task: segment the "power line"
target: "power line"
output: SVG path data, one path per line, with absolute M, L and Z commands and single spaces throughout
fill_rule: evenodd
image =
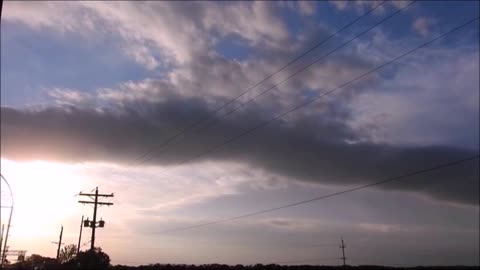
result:
M 316 96 L 304 102 L 299 104 L 284 112 L 277 115 L 272 118 L 250 128 L 208 149 L 193 156 L 183 160 L 176 165 L 181 165 L 218 150 L 226 145 L 236 141 L 241 138 L 262 128 L 283 117 L 304 107 L 309 105 L 318 100 L 363 78 L 395 62 L 404 57 L 409 55 L 418 50 L 440 39 L 449 34 L 458 30 L 479 19 L 479 17 L 476 17 L 465 22 L 458 26 L 453 28 L 422 44 L 368 71 L 356 77 L 349 81 Z
M 368 29 L 363 31 L 355 36 L 351 39 L 345 42 L 328 53 L 318 58 L 309 64 L 301 68 L 295 72 L 286 77 L 285 79 L 278 83 L 260 92 L 256 95 L 250 99 L 223 115 L 219 118 L 215 119 L 215 121 L 208 125 L 204 127 L 204 129 L 209 128 L 213 126 L 221 120 L 233 113 L 237 111 L 261 96 L 267 93 L 288 81 L 295 76 L 309 68 L 313 65 L 318 63 L 323 60 L 330 55 L 357 39 L 361 36 L 369 32 L 397 14 L 406 9 L 417 1 L 412 1 L 407 5 L 386 17 L 382 20 Z
M 91 240 L 90 240 L 86 242 L 81 245 L 81 247 L 83 247 L 89 244 L 90 242 L 91 244 Z
M 178 231 L 182 231 L 226 222 L 258 215 L 283 209 L 288 208 L 321 200 L 360 190 L 379 185 L 385 184 L 391 182 L 400 180 L 404 180 L 410 177 L 430 172 L 441 169 L 458 165 L 465 162 L 477 159 L 480 157 L 480 155 L 476 155 L 453 161 L 441 164 L 431 167 L 414 171 L 398 176 L 389 178 L 376 182 L 359 186 L 354 188 L 350 188 L 342 191 L 336 192 L 302 201 L 285 205 L 267 209 L 253 212 L 241 215 L 209 222 L 202 223 L 194 225 L 170 229 L 160 232 L 161 233 L 166 233 Z
M 254 97 L 254 99 L 277 87 L 281 84 L 289 80 L 298 74 L 309 68 L 316 63 L 333 53 L 337 50 L 345 46 L 349 43 L 382 24 L 389 19 L 393 17 L 401 12 L 416 2 L 417 1 L 412 1 L 407 5 L 402 8 L 397 10 L 367 29 L 358 34 L 351 39 L 324 55 L 290 75 L 279 83 L 273 86 L 262 92 L 258 95 Z M 189 158 L 183 160 L 175 165 L 180 165 L 188 162 L 198 158 L 202 156 L 215 151 L 221 148 L 225 145 L 230 143 L 258 129 L 263 127 L 293 111 L 291 109 L 289 111 L 274 117 L 269 120 L 263 122 L 258 125 L 251 128 L 237 135 L 230 138 L 223 142 L 208 149 L 207 150 Z M 336 88 L 318 96 L 316 98 L 312 98 L 309 102 L 299 105 L 302 107 L 308 105 L 314 101 L 337 90 L 344 86 L 341 86 Z M 140 163 L 144 163 L 152 158 L 147 158 Z M 376 71 L 376 69 L 369 71 L 369 73 Z M 350 82 L 352 82 L 361 78 L 356 78 Z M 247 102 L 242 104 L 245 104 L 253 100 L 252 99 Z M 166 169 L 161 172 L 165 173 Z M 299 108 L 294 108 L 295 111 Z
M 212 119 L 216 116 L 216 114 L 229 105 L 236 101 L 243 96 L 259 86 L 266 81 L 279 73 L 284 70 L 291 65 L 311 52 L 320 47 L 328 41 L 344 30 L 348 28 L 354 24 L 374 11 L 385 3 L 387 1 L 382 1 L 382 2 L 366 12 L 362 15 L 359 16 L 335 32 L 306 51 L 302 53 L 285 64 L 280 68 L 252 86 L 248 88 L 238 96 L 232 99 L 213 111 L 208 116 L 197 121 L 189 125 L 174 135 L 170 137 L 161 143 L 148 150 L 143 154 L 133 161 L 139 164 L 143 163 L 149 159 L 141 161 L 143 159 L 157 150 L 161 149 L 169 144 L 177 138 L 182 135 L 190 131 L 205 121 Z

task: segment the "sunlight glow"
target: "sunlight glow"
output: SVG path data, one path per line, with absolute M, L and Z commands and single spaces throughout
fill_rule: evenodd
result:
M 80 190 L 84 179 L 74 172 L 82 165 L 69 165 L 43 161 L 17 162 L 1 159 L 2 173 L 9 182 L 12 188 L 15 205 L 12 221 L 12 225 L 11 232 L 12 236 L 31 237 L 38 236 L 51 235 L 51 230 L 60 226 L 62 220 L 78 211 L 78 204 L 74 197 Z M 7 220 L 8 211 L 2 211 L 2 223 Z

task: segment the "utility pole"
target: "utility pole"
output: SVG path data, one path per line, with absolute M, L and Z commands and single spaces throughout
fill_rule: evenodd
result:
M 98 187 L 96 187 L 95 192 L 94 194 L 84 193 L 80 192 L 78 196 L 86 196 L 90 197 L 93 201 L 78 201 L 79 203 L 88 204 L 94 204 L 94 208 L 93 219 L 92 221 L 87 220 L 83 222 L 85 227 L 91 227 L 92 229 L 91 240 L 91 248 L 89 248 L 93 251 L 94 250 L 95 234 L 95 230 L 97 226 L 97 222 L 98 223 L 98 227 L 103 228 L 105 224 L 105 221 L 101 220 L 98 222 L 96 221 L 97 215 L 97 206 L 107 205 L 108 206 L 113 205 L 113 203 L 107 202 L 99 202 L 98 199 L 100 197 L 114 197 L 114 194 L 99 194 L 98 191 Z
M 53 242 L 51 243 L 58 244 L 57 252 L 57 256 L 56 257 L 57 261 L 59 260 L 61 245 L 65 243 L 62 243 L 63 230 L 63 226 L 62 224 L 60 233 L 59 238 L 59 242 Z
M 0 200 L 0 208 L 8 208 L 10 209 L 8 223 L 6 227 L 6 231 L 4 232 L 3 245 L 2 254 L 0 254 L 1 258 L 0 259 L 0 268 L 2 268 L 5 262 L 6 258 L 6 251 L 8 250 L 8 246 L 7 244 L 8 242 L 9 232 L 11 225 L 12 215 L 14 207 L 14 203 L 13 194 L 12 190 L 8 182 L 5 177 L 1 174 L 0 173 L 0 178 L 4 181 L 8 188 L 10 197 L 10 205 L 5 206 L 1 205 L 2 201 L 0 198 Z M 1 183 L 0 185 L 0 190 L 1 188 Z M 3 0 L 2 3 L 3 5 Z M 2 196 L 3 198 L 3 193 Z
M 3 240 L 4 234 L 4 224 L 2 224 L 0 234 L 0 257 L 2 253 L 3 252 L 1 252 Z
M 346 249 L 346 247 L 344 243 L 343 236 L 341 239 L 341 243 L 340 247 L 342 250 L 342 255 L 341 259 L 343 260 L 343 266 L 346 266 L 345 247 Z
M 77 255 L 80 251 L 81 239 L 82 235 L 83 225 L 84 220 L 84 216 L 82 215 L 80 226 L 80 230 L 78 243 L 77 248 Z

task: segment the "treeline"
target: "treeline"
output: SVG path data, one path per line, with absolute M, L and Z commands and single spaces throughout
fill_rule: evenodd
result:
M 409 267 L 407 268 L 397 267 L 369 266 L 370 265 L 360 266 L 326 266 L 304 265 L 296 265 L 292 266 L 272 264 L 264 265 L 260 264 L 252 265 L 229 265 L 217 264 L 195 265 L 160 264 L 149 264 L 151 265 L 133 266 L 116 265 L 111 267 L 112 270 L 342 270 L 346 269 L 355 270 L 478 270 L 479 266 L 455 266 L 445 267 L 441 266 L 421 267 Z
M 22 270 L 435 270 L 478 270 L 479 266 L 466 267 L 468 266 L 451 266 L 411 267 L 407 268 L 397 267 L 372 266 L 368 265 L 360 266 L 329 266 L 307 265 L 280 265 L 276 264 L 236 265 L 214 264 L 193 265 L 181 264 L 153 264 L 137 266 L 111 265 L 109 256 L 99 248 L 76 254 L 73 252 L 68 252 L 60 253 L 59 260 L 34 254 L 30 256 L 23 261 L 18 263 L 5 265 L 3 269 Z M 75 245 L 70 248 L 76 250 Z M 67 247 L 66 251 L 70 250 Z
M 98 265 L 93 264 L 87 265 L 82 265 L 75 263 L 59 264 L 52 259 L 47 262 L 45 261 L 37 265 L 26 263 L 9 265 L 4 269 L 27 270 L 88 270 L 92 269 L 131 270 L 479 270 L 478 266 L 466 267 L 468 266 L 452 266 L 448 267 L 442 266 L 420 267 L 395 267 L 373 266 L 332 266 L 298 265 L 291 266 L 271 264 L 267 265 L 258 264 L 256 265 L 231 265 L 215 264 L 195 265 L 173 264 L 155 264 L 136 266 L 116 265 L 112 266 Z

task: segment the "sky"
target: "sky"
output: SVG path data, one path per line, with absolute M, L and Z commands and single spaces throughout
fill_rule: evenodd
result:
M 311 199 L 475 155 L 479 153 L 479 20 L 464 24 L 479 16 L 479 1 L 410 2 L 406 1 L 222 2 L 5 1 L 1 21 L 1 173 L 11 184 L 15 205 L 9 239 L 10 249 L 25 249 L 28 253 L 54 257 L 60 228 L 63 224 L 65 244 L 77 244 L 81 216 L 92 218 L 92 207 L 78 203 L 80 191 L 89 192 L 98 186 L 100 193 L 114 193 L 113 206 L 99 208 L 99 217 L 106 221 L 106 227 L 97 230 L 96 244 L 109 254 L 113 264 L 182 263 L 254 264 L 295 261 L 331 265 L 341 264 L 340 238 L 345 240 L 348 265 L 372 264 L 402 266 L 431 265 L 479 265 L 479 159 L 381 185 L 267 213 L 191 229 L 173 230 Z M 81 248 L 86 251 L 91 230 L 84 228 Z M 2 205 L 11 201 L 2 182 Z M 2 225 L 9 213 L 2 208 Z

